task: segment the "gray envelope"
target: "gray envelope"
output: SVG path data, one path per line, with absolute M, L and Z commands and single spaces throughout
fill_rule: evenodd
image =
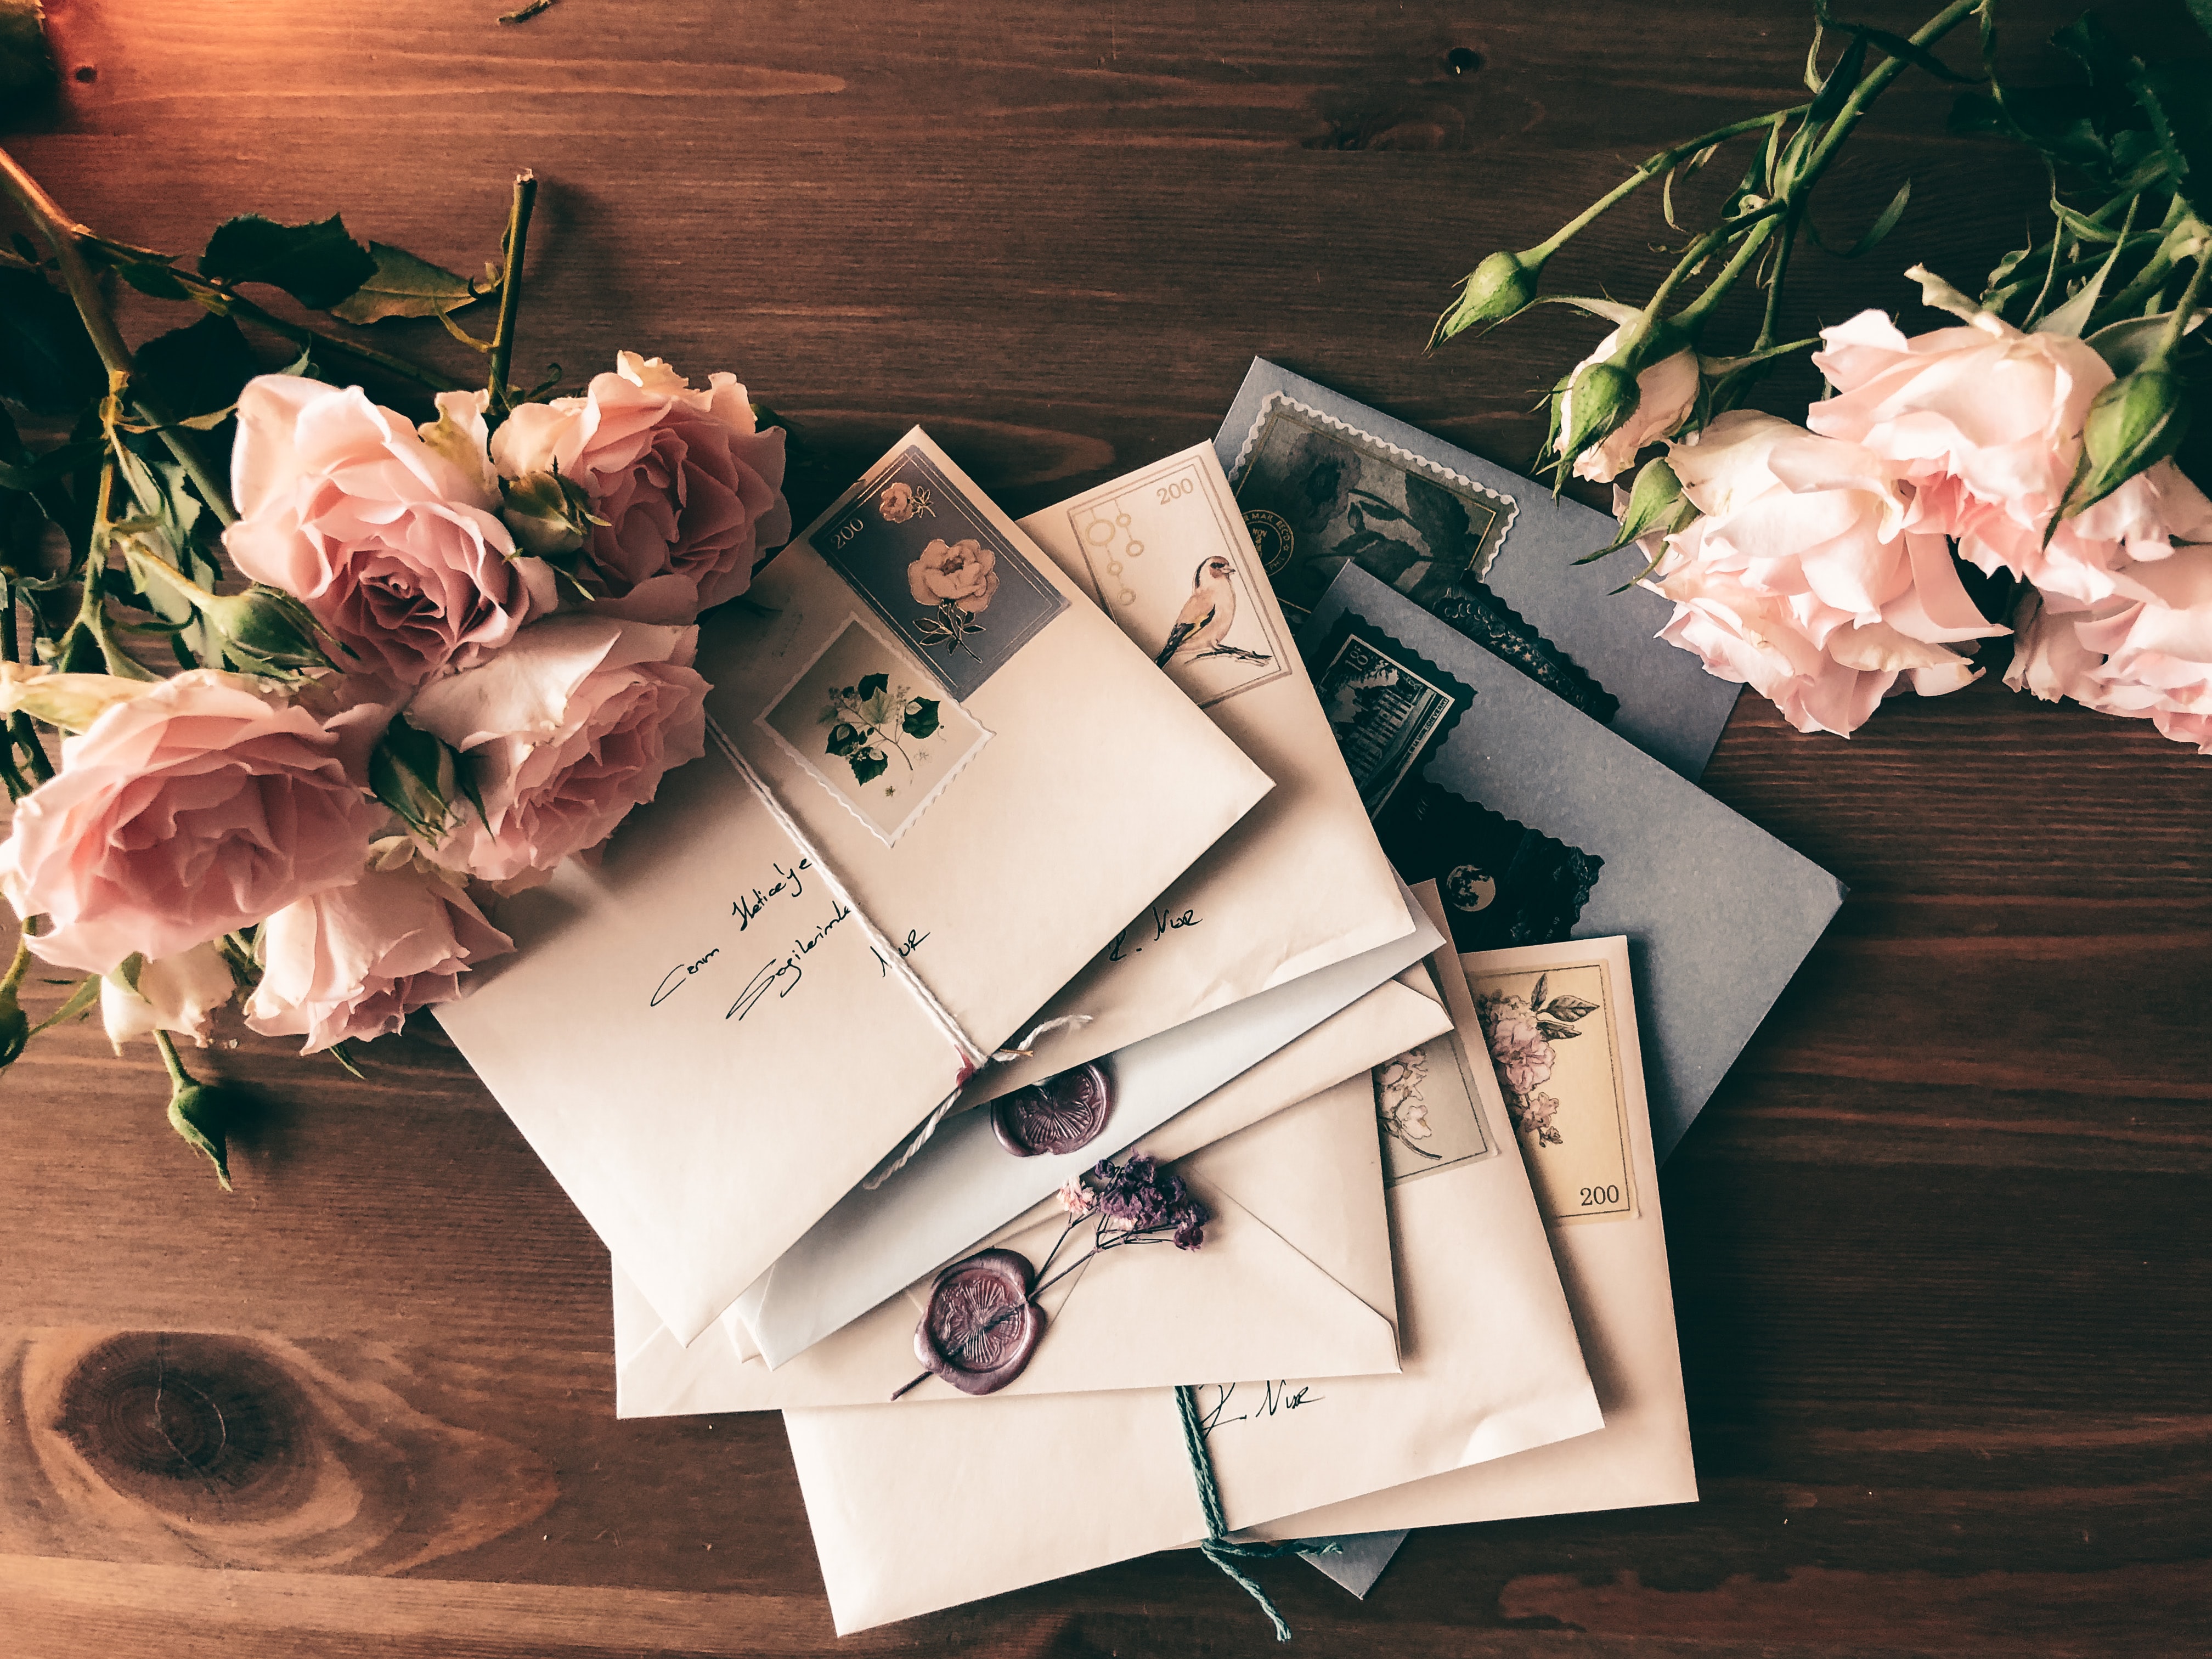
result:
M 1406 501 L 1408 485 L 1443 507 L 1482 586 L 1504 604 L 1498 627 L 1524 622 L 1538 640 L 1493 635 L 1493 643 L 1540 673 L 1546 641 L 1619 705 L 1606 722 L 1619 735 L 1689 780 L 1700 775 L 1739 693 L 1738 685 L 1708 676 L 1695 655 L 1651 641 L 1672 611 L 1667 600 L 1639 588 L 1613 595 L 1642 566 L 1633 549 L 1587 566 L 1574 562 L 1613 539 L 1614 520 L 1518 475 L 1261 358 L 1255 358 L 1215 439 L 1216 451 L 1241 501 L 1272 404 L 1312 430 L 1316 439 L 1340 438 L 1342 455 L 1366 473 L 1342 492 L 1343 514 L 1331 519 L 1327 534 L 1332 552 L 1342 547 L 1350 530 L 1377 547 L 1403 549 L 1394 560 L 1366 562 L 1424 605 L 1460 586 L 1451 571 L 1403 568 L 1408 559 L 1427 551 L 1419 524 L 1420 502 Z M 1297 599 L 1277 571 L 1267 511 L 1247 514 L 1287 609 Z
M 1401 794 L 1427 783 L 1537 834 L 1528 839 L 1579 854 L 1578 878 L 1600 860 L 1571 932 L 1577 938 L 1622 934 L 1630 939 L 1657 1158 L 1665 1160 L 1838 907 L 1845 890 L 1839 881 L 1357 567 L 1346 566 L 1321 598 L 1299 640 L 1318 682 L 1325 678 L 1315 654 L 1360 623 L 1364 639 L 1405 659 L 1405 672 L 1473 694 L 1430 760 L 1398 787 Z M 1504 871 L 1493 884 L 1466 884 L 1468 909 L 1504 902 Z M 1669 648 L 1646 641 L 1643 650 L 1664 656 Z

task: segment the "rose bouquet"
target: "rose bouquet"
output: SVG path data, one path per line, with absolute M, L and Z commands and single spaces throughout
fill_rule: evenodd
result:
M 2174 462 L 2200 390 L 2193 375 L 2211 234 L 2196 209 L 2212 194 L 2212 70 L 2203 62 L 2144 64 L 2087 17 L 2054 37 L 2081 72 L 2070 86 L 2014 88 L 1996 75 L 1997 0 L 1955 0 L 1908 38 L 1838 19 L 1818 0 L 1804 103 L 1729 124 L 1662 152 L 1543 243 L 1484 258 L 1437 325 L 1433 344 L 1556 298 L 1613 323 L 1613 331 L 1553 387 L 1544 455 L 1555 477 L 1612 483 L 1653 445 L 1664 448 L 1614 490 L 1621 535 L 1595 558 L 1635 544 L 1647 560 L 1636 580 L 1675 602 L 1661 638 L 1698 653 L 1713 674 L 1751 684 L 1800 730 L 1850 733 L 1891 694 L 1941 695 L 1973 681 L 1979 641 L 2014 635 L 2009 685 L 2152 722 L 2163 734 L 2212 753 L 2212 504 Z M 1954 130 L 2001 134 L 2034 148 L 2053 180 L 2048 236 L 2006 255 L 1973 297 L 1916 265 L 1924 303 L 1957 320 L 1913 336 L 1871 310 L 1806 339 L 1781 338 L 1784 289 L 1814 187 L 1874 100 L 1907 68 L 1976 86 L 1954 109 Z M 1662 212 L 1676 230 L 1674 186 L 1739 137 L 1755 141 L 1741 180 L 1642 307 L 1536 292 L 1544 265 L 1566 240 L 1649 181 L 1662 179 Z M 1831 392 L 1797 423 L 1745 407 L 1756 380 L 1780 359 L 1809 349 Z M 1757 336 L 1731 355 L 1707 335 L 1717 304 L 1747 276 L 1766 293 Z M 1971 19 L 1979 30 L 1979 77 L 1956 70 L 1934 48 Z M 1909 180 L 1851 250 L 1863 254 L 1888 234 L 1910 200 Z
M 508 378 L 534 181 L 519 179 L 498 265 L 471 283 L 393 247 L 356 244 L 337 218 L 302 227 L 236 218 L 217 230 L 194 270 L 75 224 L 3 153 L 0 181 L 46 240 L 0 258 L 0 295 L 18 318 L 0 398 L 62 427 L 58 441 L 37 450 L 0 414 L 0 778 L 14 802 L 13 830 L 0 848 L 0 889 L 23 922 L 0 993 L 0 1065 L 14 1061 L 34 1032 L 99 1006 L 113 1042 L 150 1036 L 172 1079 L 171 1124 L 228 1179 L 224 1096 L 185 1071 L 174 1039 L 208 1042 L 218 1012 L 236 1000 L 248 1027 L 337 1055 L 458 994 L 461 976 L 510 947 L 483 908 L 486 894 L 530 885 L 602 843 L 672 767 L 703 753 L 705 682 L 692 665 L 699 612 L 744 593 L 759 556 L 788 538 L 785 441 L 727 373 L 696 387 L 665 362 L 626 352 L 574 396 L 514 386 Z M 489 357 L 489 386 L 466 390 L 343 331 L 280 316 L 246 292 L 257 283 L 347 322 L 432 315 Z M 195 305 L 199 320 L 131 349 L 106 305 L 108 276 L 153 298 Z M 316 371 L 335 359 L 435 392 L 431 419 L 416 422 Z M 18 996 L 33 963 L 81 976 L 60 1010 L 33 1029 Z M 496 301 L 493 338 L 470 337 L 450 313 Z M 282 343 L 289 363 L 269 374 L 241 324 Z

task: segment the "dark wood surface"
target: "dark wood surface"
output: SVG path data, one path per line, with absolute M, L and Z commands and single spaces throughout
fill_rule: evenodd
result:
M 228 212 L 323 216 L 466 269 L 491 252 L 514 169 L 544 179 L 520 370 L 597 368 L 623 346 L 739 375 L 856 462 L 920 418 L 1018 513 L 1209 434 L 1255 351 L 1512 463 L 1534 447 L 1528 402 L 1596 332 L 1559 311 L 1426 360 L 1419 348 L 1451 282 L 1491 246 L 1527 243 L 1666 141 L 1793 96 L 1808 24 L 1796 3 L 901 4 L 568 0 L 524 28 L 495 27 L 497 3 L 52 0 L 69 79 L 60 109 L 8 141 L 67 205 L 111 235 L 189 251 Z M 1703 1500 L 1698 1506 L 1419 1533 L 1362 1606 L 1300 1565 L 1261 1567 L 1311 1654 L 2180 1654 L 2212 1647 L 2212 765 L 2136 726 L 1983 686 L 1942 701 L 1893 703 L 1850 742 L 1797 737 L 1755 700 L 1740 707 L 1706 780 L 1715 793 L 1850 882 L 1852 898 L 1666 1171 L 1663 1186 Z M 81 1027 L 40 1043 L 0 1088 L 0 1650 L 17 1655 L 434 1656 L 698 1653 L 1258 1654 L 1271 1646 L 1245 1599 L 1195 1558 L 1140 1561 L 838 1643 L 775 1418 L 615 1421 L 605 1252 L 453 1053 L 414 1036 L 378 1044 L 366 1083 L 252 1037 L 211 1062 L 262 1103 L 228 1198 L 162 1124 L 159 1067 Z M 1865 130 L 1822 209 L 1839 244 L 1911 173 L 1919 192 L 1892 242 L 1859 264 L 1805 256 L 1795 307 L 1808 324 L 1911 299 L 1898 269 L 1923 258 L 1968 285 L 2022 229 L 2043 186 L 2018 155 L 1941 135 L 1947 92 L 1909 79 Z M 1634 208 L 1561 260 L 1563 281 L 1625 289 L 1660 264 L 1656 210 Z M 2057 7 L 2018 7 L 2008 50 L 2030 71 Z M 469 367 L 434 329 L 401 329 L 412 348 Z

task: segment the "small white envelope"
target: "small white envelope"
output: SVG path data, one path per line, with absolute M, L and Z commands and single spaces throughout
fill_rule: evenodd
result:
M 1231 1528 L 1241 1529 L 1410 1479 L 1512 1455 L 1599 1430 L 1602 1422 L 1522 1164 L 1500 1151 L 1506 1113 L 1486 1066 L 1452 1073 L 1471 1077 L 1486 1150 L 1397 1182 L 1389 1191 L 1404 1375 L 1287 1382 L 1263 1379 L 1197 1389 L 1213 1470 Z M 838 1631 L 846 1632 L 1197 1540 L 1204 1532 L 1172 1390 L 1133 1390 L 938 1405 L 787 1410 L 787 1425 Z M 1471 998 L 1445 983 L 1463 1045 L 1483 1053 Z M 1087 1470 L 1112 1469 L 1111 1501 L 1070 1501 Z
M 1397 1357 L 1389 1235 L 1371 1102 L 1360 1089 L 1311 1096 L 1178 1162 L 1177 1169 L 1212 1212 L 1200 1250 L 1135 1248 L 1107 1252 L 1045 1293 L 1046 1333 L 1021 1376 L 990 1398 L 1172 1385 L 1179 1376 L 1251 1372 L 1328 1376 L 1395 1372 Z M 915 1375 L 915 1334 L 931 1285 L 926 1279 L 777 1370 L 741 1357 L 730 1320 L 684 1349 L 617 1270 L 615 1312 L 619 1416 L 767 1409 L 793 1405 L 878 1405 Z M 983 1240 L 1042 1264 L 1061 1236 L 1066 1218 L 1054 1203 Z M 1370 1054 L 1437 1020 L 1408 1023 L 1400 1005 L 1425 1000 L 1395 982 L 1369 994 L 1378 1005 L 1365 1022 Z M 916 1403 L 967 1398 L 933 1377 L 908 1396 Z M 1066 1249 L 1071 1252 L 1087 1235 L 1079 1228 Z
M 1137 1043 L 1111 1056 L 1113 1109 L 1099 1138 L 1076 1152 L 1015 1158 L 1000 1147 L 987 1112 L 966 1112 L 949 1120 L 911 1162 L 878 1188 L 855 1188 L 738 1297 L 732 1308 L 770 1366 L 780 1366 L 1012 1219 L 1100 1158 L 1115 1154 L 1401 972 L 1444 941 L 1425 915 L 1404 937 Z M 1274 1095 L 1270 1110 L 1374 1061 L 1366 1056 L 1298 1091 Z M 1431 1006 L 1420 1018 L 1439 1018 Z
M 1280 1519 L 1258 1529 L 1269 1537 L 1310 1537 L 1698 1501 L 1648 1106 L 1642 1093 L 1632 1003 L 1626 1008 L 1630 1178 L 1638 1190 L 1636 1209 L 1602 1219 L 1560 1218 L 1551 1221 L 1552 1245 L 1606 1421 L 1600 1431 Z M 1480 983 L 1510 985 L 1510 975 L 1554 972 L 1601 957 L 1613 965 L 1619 983 L 1629 983 L 1626 942 L 1614 938 L 1468 954 L 1462 961 Z M 1565 1148 L 1524 1133 L 1519 1139 L 1531 1163 Z M 1579 1210 L 1580 1182 L 1569 1182 L 1561 1195 Z
M 963 1092 L 970 1106 L 1405 936 L 1413 924 L 1238 506 L 1211 443 L 1202 443 L 1023 519 L 1021 527 L 1276 786 L 1043 1006 L 1039 1019 L 1082 1014 L 1089 1024 L 1054 1032 L 1036 1045 L 1035 1058 L 988 1066 Z

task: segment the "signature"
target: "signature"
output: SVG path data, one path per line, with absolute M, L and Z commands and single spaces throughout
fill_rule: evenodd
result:
M 1249 1420 L 1253 1417 L 1265 1418 L 1322 1402 L 1327 1397 L 1312 1394 L 1312 1385 L 1301 1386 L 1293 1390 L 1286 1382 L 1279 1380 L 1263 1382 L 1261 1398 L 1255 1403 L 1246 1401 L 1250 1408 L 1234 1416 L 1224 1415 L 1241 1384 L 1215 1385 L 1217 1398 L 1212 1408 L 1202 1415 L 1201 1429 L 1209 1434 L 1218 1426 Z
M 805 890 L 799 873 L 812 868 L 811 859 L 801 857 L 793 869 L 787 870 L 778 862 L 771 865 L 778 878 L 764 890 L 756 884 L 750 894 L 742 894 L 732 902 L 732 914 L 739 918 L 741 933 L 760 915 L 770 900 L 786 894 L 793 898 L 800 896 Z
M 902 960 L 908 958 L 931 936 L 926 933 L 920 933 L 910 929 L 904 940 L 898 942 L 895 946 L 896 953 Z M 888 965 L 882 954 L 871 945 L 871 952 L 878 962 L 879 977 L 887 975 Z
M 839 902 L 833 899 L 833 915 L 808 937 L 793 939 L 792 951 L 779 959 L 773 959 L 753 976 L 724 1016 L 742 1020 L 773 990 L 780 1000 L 788 996 L 804 977 L 803 957 L 818 948 L 833 929 L 853 914 Z
M 1152 933 L 1146 943 L 1155 944 L 1172 932 L 1200 926 L 1203 921 L 1191 908 L 1176 912 L 1166 906 L 1157 904 L 1148 908 L 1146 916 L 1121 931 L 1108 949 L 1108 960 L 1117 962 L 1125 959 L 1125 947 L 1129 955 L 1142 951 L 1144 945 L 1127 944 L 1131 932 L 1140 930 L 1146 922 L 1151 923 Z
M 648 1006 L 657 1006 L 720 954 L 719 947 L 708 951 L 696 961 L 672 968 L 664 977 L 649 1000 Z

